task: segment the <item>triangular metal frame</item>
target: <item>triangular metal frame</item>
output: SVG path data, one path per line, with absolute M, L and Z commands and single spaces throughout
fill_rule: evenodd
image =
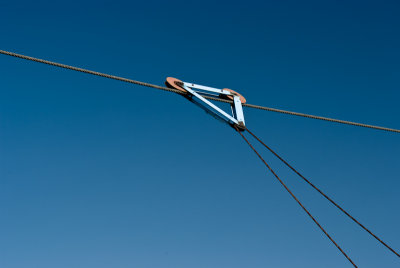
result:
M 245 98 L 238 93 L 230 89 L 220 89 L 204 86 L 182 81 L 176 78 L 168 77 L 165 83 L 168 87 L 172 88 L 177 89 L 185 93 L 183 96 L 190 101 L 198 106 L 217 119 L 227 123 L 231 126 L 242 131 L 245 129 L 245 123 L 243 111 L 242 104 L 246 102 Z M 232 116 L 227 113 L 217 106 L 205 98 L 204 96 L 209 96 L 226 100 L 229 99 L 233 101 L 231 104 Z

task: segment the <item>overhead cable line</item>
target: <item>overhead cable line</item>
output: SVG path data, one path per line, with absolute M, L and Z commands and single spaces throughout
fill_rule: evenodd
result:
M 258 141 L 273 154 L 281 161 L 293 171 L 306 182 L 313 188 L 329 201 L 335 206 L 352 220 L 356 223 L 367 232 L 383 245 L 392 252 L 400 258 L 400 254 L 398 253 L 392 248 L 383 241 L 376 235 L 352 216 L 345 210 L 317 187 L 292 166 L 273 150 L 268 146 L 260 139 L 253 133 L 247 128 L 245 129 Z
M 81 68 L 41 59 L 28 56 L 7 51 L 0 50 L 0 54 L 6 55 L 23 59 L 41 63 L 53 66 L 71 70 L 107 78 L 121 81 L 138 85 L 176 93 L 183 95 L 182 91 L 170 88 L 125 78 L 108 74 L 103 73 Z M 251 108 L 269 111 L 286 114 L 302 117 L 326 121 L 355 126 L 380 130 L 391 132 L 400 133 L 399 129 L 388 128 L 384 127 L 360 123 L 342 120 L 319 116 L 301 113 L 279 109 L 257 105 L 244 103 L 243 106 Z M 215 101 L 230 103 L 233 101 L 230 100 L 224 100 L 219 98 L 215 98 L 210 96 L 206 96 L 205 98 Z
M 286 190 L 295 200 L 307 214 L 321 230 L 328 238 L 337 248 L 347 259 L 353 266 L 357 268 L 357 266 L 352 260 L 344 251 L 327 232 L 320 224 L 305 207 L 299 200 L 286 185 L 274 171 L 267 163 L 253 146 L 246 138 L 241 132 L 240 130 L 236 128 L 237 131 L 246 142 L 257 155 L 274 176 Z
M 354 126 L 367 128 L 386 131 L 391 132 L 400 133 L 400 129 L 395 129 L 378 126 L 360 123 L 331 118 L 313 115 L 296 112 L 279 109 L 274 108 L 266 107 L 250 104 L 243 104 L 243 106 L 248 106 L 246 107 L 252 108 L 275 112 L 280 113 L 291 115 L 308 118 L 314 119 L 331 122 Z

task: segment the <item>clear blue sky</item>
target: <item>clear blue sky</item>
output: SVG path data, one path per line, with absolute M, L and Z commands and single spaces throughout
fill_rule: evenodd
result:
M 38 267 L 43 268 L 131 267 L 170 268 L 352 267 L 268 172 L 256 156 L 232 129 L 214 119 L 181 97 L 173 94 L 55 68 L 0 55 L 0 268 Z M 196 1 L 100 1 L 0 1 L 1 49 L 7 50 L 161 85 L 167 75 L 208 86 L 232 88 L 242 93 L 250 103 L 396 128 L 400 128 L 400 18 L 398 1 Z M 399 172 L 400 135 L 247 109 L 245 113 L 247 125 L 267 143 L 395 249 L 400 250 L 400 181 Z M 266 159 L 360 267 L 400 267 L 400 260 L 330 205 L 274 159 L 268 152 L 262 151 Z

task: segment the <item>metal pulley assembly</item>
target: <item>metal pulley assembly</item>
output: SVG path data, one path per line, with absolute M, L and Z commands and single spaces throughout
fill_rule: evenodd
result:
M 231 126 L 241 131 L 245 130 L 245 123 L 242 105 L 247 101 L 242 95 L 238 93 L 233 90 L 225 88 L 223 89 L 219 89 L 195 84 L 181 81 L 181 80 L 172 77 L 168 77 L 165 83 L 167 87 L 171 88 L 176 89 L 182 92 L 184 97 L 204 110 L 211 115 L 219 120 L 227 123 Z M 219 98 L 223 100 L 229 100 L 233 101 L 231 104 L 232 115 L 230 115 L 211 102 L 202 96 L 211 96 L 215 98 Z

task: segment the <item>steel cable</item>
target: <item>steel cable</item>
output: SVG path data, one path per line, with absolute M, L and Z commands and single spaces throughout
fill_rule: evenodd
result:
M 246 104 L 246 103 L 242 105 L 251 108 L 269 111 L 286 114 L 291 115 L 308 118 L 314 119 L 331 122 L 354 126 L 367 128 L 386 131 L 391 132 L 400 133 L 400 130 L 396 129 L 389 128 L 372 125 L 354 122 L 337 119 L 307 114 L 295 112 L 284 110 L 273 108 L 260 106 L 251 104 Z
M 236 128 L 237 131 L 246 142 L 257 155 L 260 159 L 271 172 L 274 176 L 286 190 L 295 200 L 307 214 L 321 230 L 328 238 L 337 248 L 347 259 L 354 267 L 358 267 L 357 266 L 352 260 L 335 241 L 320 224 L 305 207 L 299 200 L 273 170 L 262 157 L 258 152 L 246 138 L 240 131 Z
M 181 95 L 185 95 L 180 90 L 173 89 L 139 81 L 134 80 L 112 75 L 72 66 L 50 61 L 32 57 L 8 51 L 0 50 L 0 54 L 6 55 L 36 62 L 71 70 L 93 75 L 125 82 L 138 85 L 176 93 Z M 258 109 L 268 111 L 292 115 L 302 117 L 326 121 L 355 126 L 380 130 L 391 132 L 400 133 L 400 130 L 396 129 L 377 126 L 342 120 L 325 117 L 306 114 L 279 109 L 267 107 L 251 104 L 244 103 L 243 106 L 250 108 Z M 219 98 L 215 98 L 210 96 L 203 96 L 206 98 L 215 101 L 229 103 L 233 102 L 230 100 L 224 100 Z
M 362 224 L 339 205 L 312 183 L 306 178 L 298 171 L 267 145 L 253 133 L 247 128 L 245 129 L 259 142 L 266 148 L 281 161 L 293 171 L 306 182 L 313 188 L 329 201 L 335 206 L 352 220 L 356 223 L 367 232 L 383 245 L 392 252 L 399 257 L 400 257 L 399 253 L 398 253 L 392 248 L 383 241 L 376 235 Z

